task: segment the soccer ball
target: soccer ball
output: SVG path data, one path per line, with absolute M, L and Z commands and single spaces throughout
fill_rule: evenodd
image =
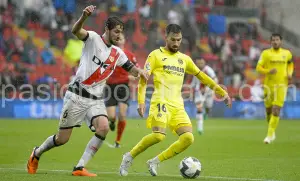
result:
M 180 163 L 179 167 L 181 175 L 185 178 L 192 179 L 196 178 L 200 175 L 201 171 L 201 165 L 200 161 L 196 158 L 192 157 L 185 157 Z

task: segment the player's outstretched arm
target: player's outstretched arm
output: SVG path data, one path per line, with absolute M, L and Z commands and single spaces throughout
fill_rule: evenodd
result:
M 138 85 L 138 108 L 137 110 L 140 116 L 143 117 L 144 117 L 145 109 L 145 101 L 146 93 L 147 83 L 147 79 L 146 79 L 142 77 L 143 78 L 140 78 Z
M 84 29 L 83 28 L 84 21 L 91 15 L 94 10 L 95 10 L 96 6 L 91 5 L 89 6 L 88 6 L 84 9 L 82 14 L 80 18 L 78 20 L 73 26 L 72 28 L 72 32 L 78 39 L 82 40 L 86 38 L 88 34 L 88 32 Z

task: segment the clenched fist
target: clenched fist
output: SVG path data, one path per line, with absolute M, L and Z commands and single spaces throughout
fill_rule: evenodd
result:
M 87 6 L 83 11 L 83 16 L 87 17 L 91 15 L 93 13 L 91 12 L 95 12 L 94 11 L 96 7 L 97 6 L 91 5 L 89 6 Z

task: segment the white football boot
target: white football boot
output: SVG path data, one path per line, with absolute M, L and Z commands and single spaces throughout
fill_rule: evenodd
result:
M 275 133 L 271 136 L 273 137 L 269 137 L 267 136 L 264 140 L 265 145 L 266 144 L 270 144 L 272 142 L 276 139 Z
M 157 169 L 159 165 L 159 163 L 155 161 L 155 157 L 154 159 L 149 160 L 146 162 L 148 166 L 148 169 L 151 175 L 153 176 L 157 176 Z
M 119 169 L 119 172 L 121 176 L 127 176 L 128 174 L 128 170 L 131 165 L 132 165 L 133 159 L 133 158 L 129 152 L 127 154 L 126 152 L 123 156 L 123 159 Z

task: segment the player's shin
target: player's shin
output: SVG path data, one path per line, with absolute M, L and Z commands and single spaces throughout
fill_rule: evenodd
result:
M 197 116 L 196 114 L 197 122 L 197 129 L 200 134 L 203 133 L 203 124 L 204 116 L 202 111 L 197 111 Z
M 165 138 L 165 134 L 161 133 L 158 133 L 154 132 L 150 134 L 143 137 L 141 141 L 130 151 L 131 156 L 134 158 L 138 155 L 143 152 L 148 148 L 153 145 L 160 142 L 161 141 Z
M 116 143 L 119 144 L 120 144 L 121 139 L 126 126 L 126 120 L 122 120 L 124 121 L 119 121 L 117 127 L 117 134 Z
M 81 158 L 76 166 L 77 168 L 80 167 L 85 167 L 85 166 L 88 162 L 95 154 L 101 146 L 103 142 L 105 139 L 105 137 L 95 134 L 91 139 L 87 145 L 83 154 Z
M 60 146 L 60 145 L 56 143 L 56 135 L 53 135 L 49 137 L 35 150 L 34 154 L 36 157 L 40 157 L 44 152 L 48 151 L 53 148 L 59 146 Z
M 186 132 L 179 136 L 179 139 L 175 142 L 166 150 L 161 153 L 155 158 L 154 157 L 153 161 L 155 160 L 161 162 L 171 158 L 182 152 L 188 148 L 194 141 L 194 137 L 192 133 L 190 132 Z
M 275 133 L 276 129 L 277 128 L 280 117 L 279 116 L 275 116 L 272 114 L 270 119 L 268 128 L 268 132 L 267 136 L 270 138 L 272 138 Z

